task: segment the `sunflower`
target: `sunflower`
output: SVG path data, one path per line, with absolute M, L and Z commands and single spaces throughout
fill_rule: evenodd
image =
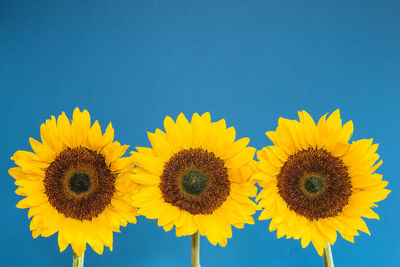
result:
M 126 226 L 127 222 L 136 223 L 137 210 L 131 204 L 130 196 L 138 189 L 131 181 L 127 173 L 133 163 L 129 157 L 121 157 L 129 147 L 114 141 L 114 131 L 110 122 L 103 136 L 97 120 L 91 127 L 90 114 L 85 110 L 81 113 L 77 107 L 73 114 L 73 119 L 71 124 L 64 112 L 57 119 L 53 116 L 40 126 L 42 143 L 30 137 L 29 141 L 34 152 L 22 151 L 17 151 L 11 158 L 19 167 L 10 168 L 9 174 L 16 179 L 15 183 L 18 187 L 16 194 L 26 197 L 16 205 L 22 209 L 29 209 L 28 217 L 31 218 L 30 229 L 34 238 L 40 235 L 47 237 L 57 232 L 60 251 L 65 250 L 70 243 L 74 251 L 79 257 L 83 256 L 87 242 L 95 252 L 102 254 L 104 245 L 112 250 L 113 236 L 113 231 L 119 232 L 120 225 Z
M 134 205 L 139 208 L 138 213 L 150 219 L 158 219 L 158 226 L 162 226 L 166 232 L 175 227 L 177 237 L 191 235 L 197 232 L 201 235 L 206 236 L 213 245 L 219 244 L 224 247 L 232 234 L 231 225 L 243 229 L 244 223 L 253 224 L 252 214 L 256 212 L 256 204 L 248 197 L 255 197 L 257 193 L 255 182 L 251 179 L 254 163 L 255 148 L 247 147 L 250 138 L 245 138 L 235 141 L 236 132 L 233 127 L 227 128 L 225 121 L 211 122 L 210 114 L 206 113 L 201 116 L 195 112 L 190 124 L 182 113 L 178 117 L 176 123 L 170 117 L 166 117 L 164 121 L 165 132 L 158 129 L 153 133 L 148 133 L 152 148 L 137 148 L 138 152 L 132 152 L 136 167 L 132 176 L 132 180 L 140 185 L 140 192 L 133 197 Z
M 373 172 L 381 165 L 382 161 L 377 162 L 379 155 L 375 153 L 378 147 L 371 139 L 364 139 L 349 143 L 350 138 L 353 132 L 353 125 L 351 120 L 342 126 L 339 110 L 335 110 L 327 120 L 325 114 L 316 125 L 308 113 L 304 111 L 299 113 L 299 121 L 279 118 L 277 130 L 265 133 L 275 145 L 268 146 L 257 152 L 257 171 L 253 177 L 258 180 L 259 185 L 263 188 L 256 199 L 263 209 L 259 220 L 272 219 L 269 226 L 270 231 L 277 230 L 277 237 L 300 239 L 303 249 L 311 242 L 321 256 L 328 242 L 333 245 L 339 232 L 344 239 L 354 243 L 354 236 L 358 236 L 358 230 L 370 234 L 365 222 L 361 217 L 379 219 L 379 216 L 370 208 L 378 206 L 374 202 L 384 200 L 390 191 L 384 188 L 389 183 L 382 180 L 382 175 Z

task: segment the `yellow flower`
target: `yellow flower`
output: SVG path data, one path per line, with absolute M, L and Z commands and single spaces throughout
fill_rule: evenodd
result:
M 275 145 L 268 146 L 257 152 L 257 171 L 253 177 L 258 180 L 260 185 L 263 189 L 256 198 L 260 206 L 264 209 L 260 215 L 259 220 L 271 219 L 269 231 L 277 230 L 277 236 L 297 239 L 301 238 L 301 247 L 306 247 L 311 241 L 318 252 L 321 256 L 328 243 L 334 244 L 338 231 L 344 239 L 354 242 L 354 236 L 358 235 L 358 230 L 370 234 L 368 228 L 361 217 L 379 219 L 379 216 L 370 208 L 378 206 L 374 203 L 385 199 L 390 191 L 384 188 L 389 183 L 382 180 L 382 175 L 373 172 L 381 165 L 382 161 L 376 162 L 380 156 L 374 152 L 378 149 L 378 144 L 372 144 L 372 139 L 362 139 L 349 144 L 349 140 L 353 132 L 353 125 L 350 120 L 342 127 L 339 110 L 335 110 L 327 120 L 325 114 L 316 125 L 308 113 L 304 111 L 299 113 L 300 121 L 279 118 L 277 130 L 265 133 Z
M 177 236 L 191 235 L 197 232 L 207 237 L 213 245 L 219 244 L 224 247 L 232 234 L 231 225 L 242 229 L 245 223 L 254 224 L 252 216 L 255 212 L 256 204 L 248 197 L 256 197 L 257 189 L 254 182 L 250 179 L 253 169 L 255 149 L 247 146 L 250 138 L 245 138 L 235 141 L 235 131 L 233 127 L 227 128 L 224 119 L 217 122 L 211 122 L 210 114 L 206 113 L 200 116 L 195 112 L 190 124 L 183 114 L 179 115 L 175 123 L 170 117 L 166 117 L 164 122 L 165 132 L 158 129 L 153 133 L 147 133 L 153 148 L 137 148 L 138 152 L 132 152 L 136 166 L 132 178 L 134 182 L 140 184 L 140 192 L 133 197 L 134 204 L 139 208 L 139 213 L 150 219 L 158 219 L 158 226 L 163 226 L 165 231 L 169 231 L 175 226 Z
M 57 119 L 53 116 L 40 126 L 42 143 L 30 137 L 29 141 L 34 152 L 22 151 L 17 151 L 12 158 L 19 167 L 10 168 L 9 174 L 16 179 L 15 183 L 18 187 L 16 194 L 26 197 L 16 205 L 22 209 L 29 208 L 28 218 L 32 218 L 30 227 L 34 239 L 40 235 L 47 237 L 57 232 L 60 251 L 64 251 L 70 243 L 77 256 L 81 257 L 85 251 L 87 242 L 97 253 L 102 254 L 104 245 L 112 250 L 113 236 L 113 231 L 119 232 L 120 225 L 126 226 L 127 222 L 136 223 L 137 210 L 131 204 L 131 195 L 137 190 L 137 186 L 132 183 L 127 173 L 132 163 L 130 157 L 121 158 L 129 147 L 114 141 L 114 131 L 110 122 L 103 136 L 97 120 L 91 127 L 90 114 L 85 110 L 81 113 L 77 107 L 73 114 L 73 119 L 71 123 L 63 112 Z

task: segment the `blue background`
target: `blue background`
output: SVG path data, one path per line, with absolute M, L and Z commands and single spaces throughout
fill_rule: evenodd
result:
M 388 188 L 393 191 L 377 210 L 382 220 L 367 220 L 372 236 L 361 233 L 354 244 L 339 238 L 332 249 L 336 266 L 399 266 L 399 192 L 398 171 L 399 162 L 400 38 L 400 5 L 398 1 L 346 1 L 286 1 L 278 0 L 256 1 L 196 1 L 192 0 L 178 1 L 145 0 L 137 1 L 14 1 L 0 0 L 0 52 L 1 172 L 0 198 L 1 220 L 0 258 L 3 266 L 71 266 L 71 247 L 59 254 L 56 236 L 32 239 L 26 210 L 14 208 L 20 197 L 13 193 L 16 188 L 7 170 L 15 164 L 8 158 L 17 150 L 29 150 L 28 136 L 39 139 L 39 125 L 52 114 L 57 115 L 65 110 L 70 117 L 75 106 L 86 109 L 105 127 L 111 120 L 115 128 L 117 141 L 133 146 L 149 146 L 146 132 L 162 127 L 163 118 L 168 114 L 174 118 L 182 111 L 190 117 L 192 113 L 210 111 L 214 120 L 225 118 L 229 126 L 236 127 L 238 137 L 251 136 L 251 145 L 259 149 L 270 144 L 263 132 L 275 129 L 279 116 L 296 120 L 298 110 L 306 109 L 315 119 L 339 107 L 344 121 L 353 120 L 356 128 L 352 140 L 373 137 L 380 145 L 379 151 L 385 163 L 378 169 L 390 183 Z M 322 261 L 312 246 L 302 249 L 298 240 L 276 239 L 276 232 L 269 233 L 267 221 L 259 221 L 241 230 L 234 230 L 226 248 L 213 247 L 205 238 L 201 239 L 201 266 L 322 266 Z M 114 252 L 105 251 L 103 257 L 88 249 L 85 258 L 86 266 L 190 266 L 190 237 L 176 238 L 174 231 L 166 233 L 152 221 L 140 217 L 136 225 L 130 225 L 114 235 Z

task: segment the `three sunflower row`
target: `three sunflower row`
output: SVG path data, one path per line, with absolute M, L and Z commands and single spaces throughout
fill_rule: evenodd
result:
M 245 224 L 254 224 L 253 215 L 257 209 L 262 209 L 259 220 L 270 219 L 269 231 L 277 230 L 277 237 L 300 239 L 303 248 L 311 242 L 321 256 L 327 243 L 334 244 L 338 231 L 343 238 L 352 242 L 359 230 L 370 234 L 362 217 L 379 219 L 378 215 L 371 209 L 388 195 L 387 184 L 375 171 L 381 164 L 377 151 L 378 145 L 372 143 L 372 139 L 364 139 L 349 143 L 353 130 L 352 121 L 342 125 L 338 109 L 328 117 L 324 116 L 316 124 L 306 111 L 299 112 L 299 121 L 279 118 L 277 130 L 265 133 L 274 144 L 257 151 L 258 162 L 253 160 L 256 149 L 248 146 L 249 138 L 236 139 L 235 128 L 227 127 L 225 121 L 211 122 L 210 113 L 194 114 L 190 122 L 181 113 L 175 121 L 167 116 L 164 121 L 165 132 L 159 129 L 148 135 L 152 148 L 137 147 L 130 157 L 122 157 L 129 147 L 114 140 L 114 131 L 110 122 L 103 135 L 97 120 L 92 125 L 88 111 L 75 108 L 71 122 L 63 112 L 57 119 L 53 116 L 40 126 L 41 140 L 29 139 L 33 152 L 17 151 L 12 158 L 19 167 L 10 168 L 9 172 L 18 187 L 16 194 L 26 197 L 17 204 L 18 208 L 29 209 L 30 227 L 34 238 L 40 235 L 47 237 L 57 233 L 60 251 L 65 250 L 70 243 L 77 256 L 83 256 L 87 242 L 97 253 L 102 254 L 104 245 L 112 250 L 113 233 L 129 223 L 135 223 L 137 214 L 157 221 L 167 231 L 175 227 L 177 237 L 198 233 L 206 237 L 214 245 L 225 246 L 232 235 L 231 226 L 243 228 Z M 256 182 L 262 189 L 257 196 Z M 252 201 L 254 196 L 258 204 Z

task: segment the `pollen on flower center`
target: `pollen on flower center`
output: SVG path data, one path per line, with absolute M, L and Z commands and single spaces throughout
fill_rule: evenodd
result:
M 69 179 L 68 183 L 69 189 L 73 192 L 77 194 L 81 194 L 86 192 L 90 189 L 91 185 L 91 179 L 88 173 L 84 172 L 76 172 L 72 174 L 72 175 Z
M 204 173 L 200 171 L 195 169 L 192 169 L 188 171 L 182 176 L 182 184 L 183 190 L 187 193 L 191 195 L 200 195 L 205 189 L 206 188 L 208 179 L 207 178 L 204 174 Z

